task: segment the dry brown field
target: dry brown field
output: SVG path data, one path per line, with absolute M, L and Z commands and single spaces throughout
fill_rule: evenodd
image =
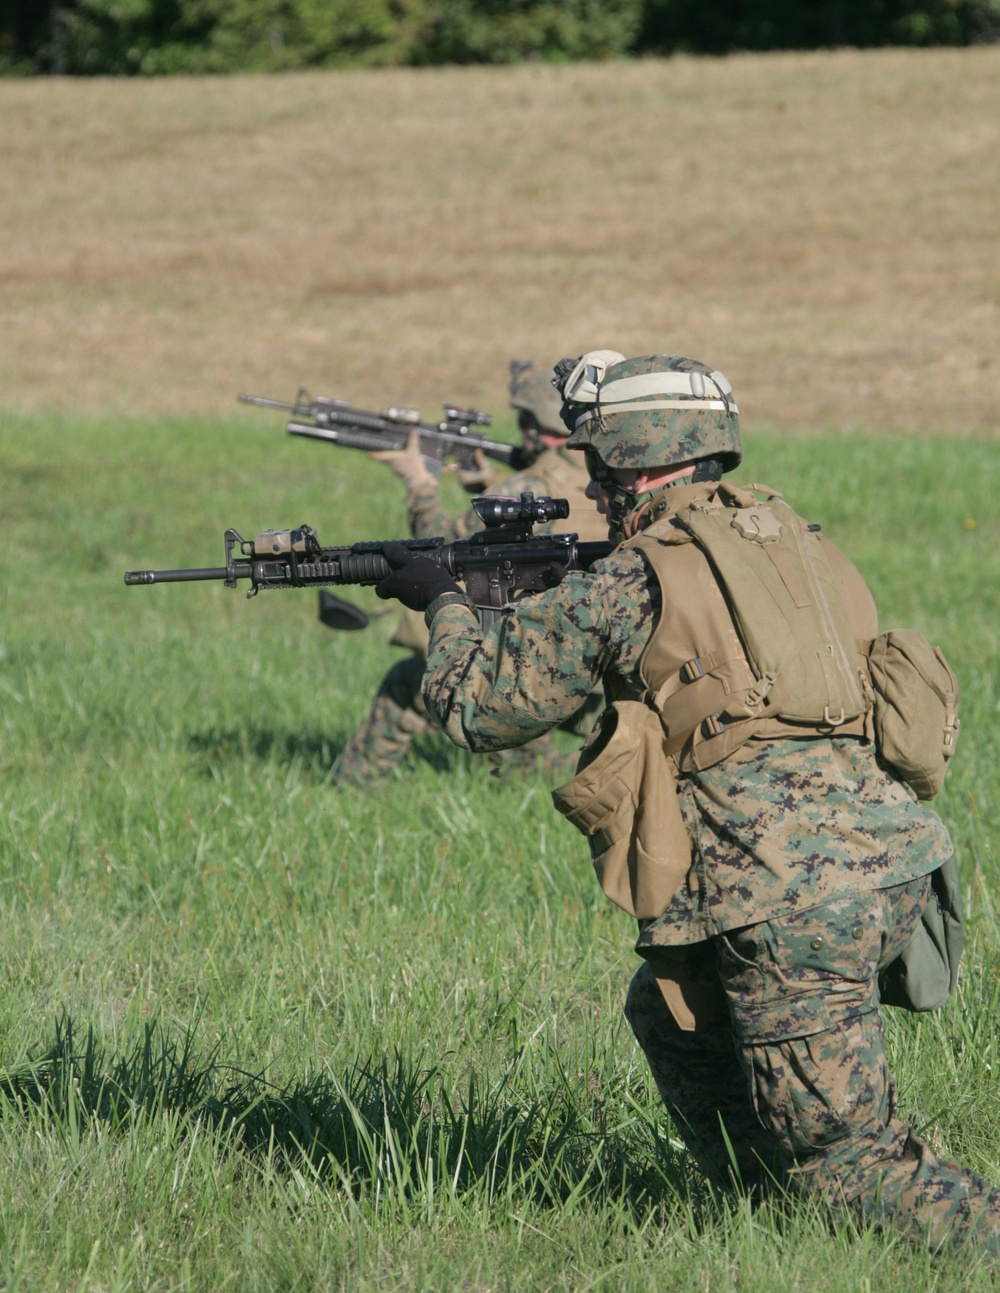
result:
M 995 433 L 1000 425 L 1000 47 L 964 50 L 844 52 L 567 66 L 342 72 L 222 79 L 28 81 L 0 83 L 0 408 L 144 415 L 158 410 L 233 415 L 239 389 L 290 398 L 299 383 L 370 406 L 410 400 L 429 410 L 447 398 L 502 411 L 509 356 L 551 361 L 596 346 L 694 354 L 728 372 L 748 421 L 811 431 L 840 427 Z

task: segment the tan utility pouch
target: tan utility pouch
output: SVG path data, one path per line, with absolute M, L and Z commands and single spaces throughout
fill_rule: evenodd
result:
M 957 714 L 961 691 L 956 677 L 939 648 L 932 645 L 924 635 L 914 630 L 892 630 L 877 637 L 867 648 L 872 684 L 875 693 L 873 718 L 877 750 L 921 799 L 931 799 L 940 789 L 956 745 L 960 725 Z
M 588 837 L 594 869 L 605 895 L 628 913 L 640 919 L 661 915 L 686 876 L 691 864 L 690 844 L 677 799 L 675 763 L 665 754 L 663 730 L 657 713 L 641 701 L 619 700 L 604 710 L 596 738 L 582 753 L 580 770 L 571 782 L 552 791 L 553 805 Z

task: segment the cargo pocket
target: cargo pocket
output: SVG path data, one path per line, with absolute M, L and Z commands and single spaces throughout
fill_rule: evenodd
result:
M 877 893 L 867 900 L 841 899 L 795 915 L 729 932 L 717 937 L 720 975 L 728 997 L 735 1029 L 741 1039 L 753 1045 L 815 1035 L 839 1023 L 873 1011 L 877 1005 L 875 978 L 881 953 L 884 912 Z

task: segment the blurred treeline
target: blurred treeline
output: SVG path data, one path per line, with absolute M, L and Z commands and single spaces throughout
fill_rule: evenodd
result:
M 0 0 L 0 74 L 116 75 L 266 71 L 312 67 L 508 63 L 530 58 L 558 61 L 644 55 L 899 45 L 963 45 L 1000 39 L 1000 0 L 740 0 Z

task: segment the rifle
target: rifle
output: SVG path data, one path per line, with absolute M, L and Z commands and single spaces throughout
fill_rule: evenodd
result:
M 488 496 L 475 497 L 471 502 L 484 528 L 466 539 L 449 543 L 440 538 L 402 540 L 401 545 L 436 562 L 463 584 L 485 631 L 505 608 L 524 594 L 554 587 L 569 570 L 587 569 L 614 549 L 610 542 L 581 542 L 575 533 L 534 535 L 533 526 L 569 517 L 568 500 L 536 497 L 527 491 L 517 499 Z M 241 578 L 250 580 L 248 599 L 263 590 L 311 587 L 377 584 L 392 571 L 382 552 L 387 540 L 356 543 L 348 546 L 322 547 L 313 528 L 303 525 L 293 529 L 265 531 L 246 541 L 234 528 L 225 531 L 225 563 L 222 567 L 125 572 L 124 581 L 127 586 L 172 582 L 220 580 L 233 589 Z M 237 549 L 246 560 L 233 556 Z
M 312 397 L 302 386 L 293 404 L 247 394 L 238 395 L 239 402 L 286 410 L 294 415 L 286 425 L 289 434 L 330 442 L 345 447 L 372 451 L 405 449 L 409 435 L 416 430 L 419 437 L 420 451 L 426 466 L 437 477 L 446 458 L 455 458 L 463 469 L 474 470 L 477 449 L 487 457 L 519 470 L 529 465 L 530 459 L 523 447 L 492 439 L 471 429 L 492 425 L 492 418 L 485 413 L 447 403 L 443 405 L 444 419 L 436 423 L 423 422 L 417 408 L 391 406 L 376 414 L 355 408 L 346 401 L 323 396 Z M 297 419 L 310 418 L 309 423 Z

